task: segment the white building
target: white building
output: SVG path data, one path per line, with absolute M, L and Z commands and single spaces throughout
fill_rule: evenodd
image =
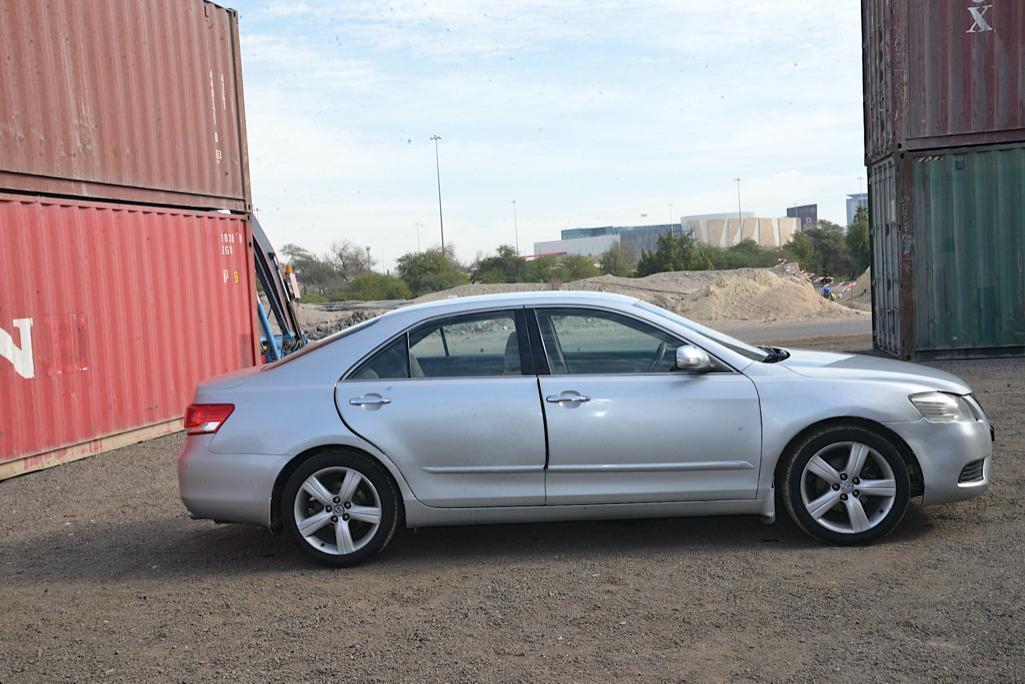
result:
M 683 226 L 698 242 L 722 248 L 727 248 L 735 245 L 744 240 L 753 240 L 761 246 L 768 248 L 779 248 L 791 242 L 794 234 L 799 228 L 799 219 L 792 217 L 769 218 L 751 217 L 750 218 L 706 219 L 687 222 Z
M 600 236 L 538 242 L 534 242 L 534 254 L 538 256 L 549 255 L 573 255 L 597 257 L 604 253 L 612 246 L 619 243 L 619 235 L 602 235 Z

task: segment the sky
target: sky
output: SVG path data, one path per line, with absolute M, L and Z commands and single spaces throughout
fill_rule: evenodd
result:
M 434 134 L 438 134 L 445 239 L 465 262 L 518 239 L 521 254 L 532 254 L 534 241 L 554 240 L 565 227 L 658 224 L 690 214 L 736 211 L 738 176 L 742 209 L 760 216 L 783 216 L 787 206 L 818 203 L 819 217 L 845 224 L 845 196 L 863 189 L 859 3 L 853 1 L 763 0 L 654 0 L 611 2 L 600 0 L 540 0 L 489 2 L 412 0 L 340 2 L 233 0 L 239 13 L 252 186 L 258 216 L 275 244 L 296 243 L 320 254 L 343 239 L 368 247 L 386 270 L 405 252 L 440 243 Z

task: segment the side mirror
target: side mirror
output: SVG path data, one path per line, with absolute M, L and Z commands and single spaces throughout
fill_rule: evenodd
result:
M 676 349 L 676 354 L 675 365 L 678 370 L 694 373 L 699 373 L 708 371 L 712 369 L 712 363 L 710 358 L 705 351 L 695 346 L 687 344 L 681 346 Z

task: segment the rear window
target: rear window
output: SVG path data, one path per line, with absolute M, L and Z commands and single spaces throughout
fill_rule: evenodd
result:
M 279 360 L 264 365 L 260 370 L 268 370 L 279 367 L 308 354 L 325 346 L 359 331 L 366 329 L 380 320 L 380 317 L 375 317 L 368 320 L 335 333 L 329 336 L 308 344 L 301 349 L 286 356 Z

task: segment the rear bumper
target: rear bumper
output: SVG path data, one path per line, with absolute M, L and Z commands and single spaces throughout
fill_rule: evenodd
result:
M 989 486 L 992 456 L 992 433 L 990 425 L 984 421 L 949 423 L 933 423 L 923 419 L 912 422 L 888 423 L 888 427 L 901 436 L 914 453 L 922 469 L 924 484 L 923 504 L 936 504 L 969 499 L 983 494 Z M 959 482 L 962 471 L 968 464 L 983 460 L 982 477 L 966 482 Z
M 228 522 L 250 523 L 269 527 L 271 523 L 271 501 L 275 479 L 288 460 L 288 456 L 231 454 L 209 452 L 212 435 L 187 436 L 177 462 L 180 495 L 190 517 Z

